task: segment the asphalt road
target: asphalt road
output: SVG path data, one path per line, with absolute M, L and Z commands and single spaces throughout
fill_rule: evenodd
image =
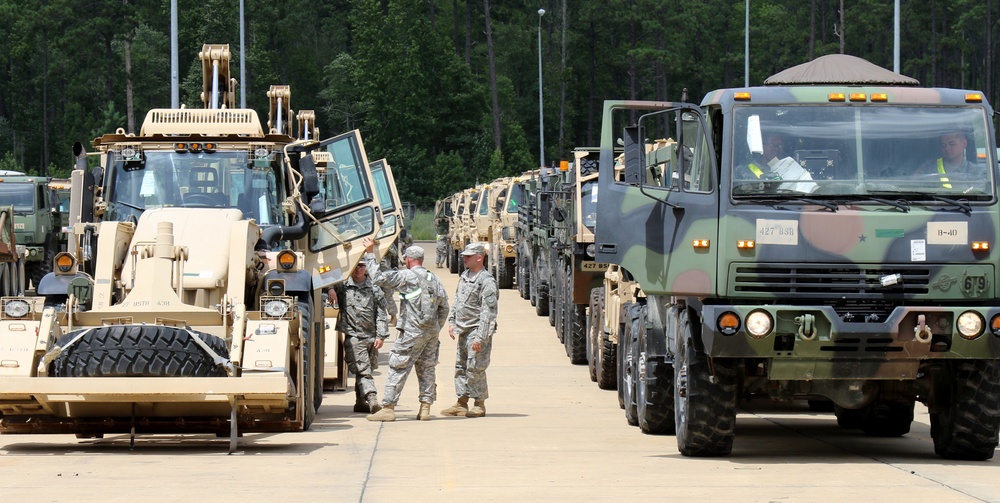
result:
M 0 495 L 3 501 L 332 501 L 336 502 L 569 501 L 766 501 L 815 502 L 888 501 L 923 502 L 1000 501 L 1000 457 L 986 462 L 954 462 L 934 456 L 926 410 L 919 405 L 911 433 L 899 439 L 872 438 L 839 428 L 832 414 L 811 413 L 804 404 L 772 405 L 761 402 L 740 413 L 732 456 L 700 460 L 680 456 L 673 436 L 649 436 L 627 425 L 614 392 L 597 389 L 583 366 L 571 366 L 549 323 L 512 289 L 501 292 L 499 324 L 489 376 L 491 394 L 485 419 L 447 418 L 436 415 L 455 400 L 452 373 L 455 344 L 445 333 L 442 337 L 441 363 L 437 369 L 438 397 L 431 422 L 416 421 L 416 378 L 411 375 L 393 423 L 372 423 L 352 411 L 353 392 L 328 393 L 312 430 L 302 433 L 248 434 L 239 440 L 240 452 L 227 456 L 228 439 L 196 435 L 139 436 L 131 451 L 127 434 L 80 441 L 70 435 L 0 436 Z M 427 261 L 453 293 L 458 277 L 433 267 L 433 243 L 426 243 Z M 375 382 L 382 387 L 387 351 L 383 350 Z

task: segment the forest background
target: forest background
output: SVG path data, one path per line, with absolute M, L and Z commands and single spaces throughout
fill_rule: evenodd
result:
M 744 86 L 744 0 L 245 0 L 246 78 L 237 93 L 266 120 L 268 86 L 290 84 L 292 109 L 316 109 L 322 137 L 360 128 L 370 159 L 386 158 L 393 167 L 402 197 L 422 207 L 471 184 L 535 169 L 539 164 L 538 40 L 541 36 L 545 164 L 567 157 L 573 147 L 597 145 L 602 103 L 606 98 L 679 101 L 685 88 L 694 103 L 712 89 Z M 122 128 L 135 133 L 149 109 L 170 107 L 170 0 L 0 0 L 0 168 L 64 177 L 72 167 L 71 145 Z M 750 0 L 750 85 L 757 85 L 776 72 L 826 54 L 847 53 L 893 69 L 893 0 Z M 919 79 L 924 86 L 978 89 L 997 105 L 1000 0 L 901 0 L 900 73 Z M 240 76 L 239 0 L 177 0 L 180 102 L 199 109 L 202 77 L 198 52 L 205 43 L 229 43 L 233 54 L 232 76 Z

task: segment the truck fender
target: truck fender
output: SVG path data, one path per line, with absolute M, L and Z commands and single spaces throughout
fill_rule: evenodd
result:
M 656 301 L 655 297 L 647 301 L 646 318 L 639 321 L 645 325 L 647 333 L 645 350 L 648 358 L 655 357 L 660 358 L 667 357 L 669 353 L 673 353 L 669 350 L 673 347 L 667 339 L 668 330 L 668 326 L 671 322 L 669 316 L 671 313 L 670 306 Z M 673 332 L 676 332 L 676 323 L 674 322 Z M 667 358 L 669 361 L 673 358 Z
M 303 270 L 291 272 L 280 272 L 276 270 L 270 270 L 265 275 L 264 285 L 267 281 L 275 279 L 280 279 L 284 280 L 286 294 L 290 295 L 301 294 L 312 294 L 312 285 L 311 276 L 308 271 Z
M 36 287 L 36 294 L 44 296 L 51 295 L 69 295 L 68 289 L 72 280 L 78 277 L 87 278 L 87 276 L 81 273 L 74 275 L 60 275 L 50 272 L 41 279 Z

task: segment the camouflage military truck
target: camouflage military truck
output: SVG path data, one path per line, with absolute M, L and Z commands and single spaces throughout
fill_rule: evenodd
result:
M 491 244 L 489 259 L 492 272 L 499 288 L 504 289 L 513 288 L 516 274 L 517 253 L 515 225 L 518 217 L 518 209 L 523 199 L 523 189 L 517 177 L 503 177 L 491 183 L 491 198 L 490 205 L 493 218 Z
M 555 308 L 556 328 L 560 340 L 564 343 L 567 355 L 575 365 L 587 363 L 587 308 L 590 303 L 591 291 L 602 284 L 608 264 L 595 262 L 594 229 L 596 224 L 598 164 L 598 149 L 576 149 L 573 153 L 573 162 L 563 162 L 552 209 L 554 240 L 551 248 L 553 268 L 553 285 L 550 290 L 551 306 Z
M 533 266 L 531 254 L 530 238 L 533 224 L 532 211 L 534 204 L 534 188 L 538 175 L 538 170 L 534 170 L 523 173 L 516 184 L 516 189 L 521 195 L 521 201 L 518 205 L 516 220 L 514 225 L 516 256 L 516 281 L 519 293 L 522 299 L 530 300 L 534 307 L 537 301 L 531 294 L 531 280 L 530 273 Z
M 518 253 L 523 270 L 519 277 L 526 277 L 525 286 L 528 290 L 528 296 L 538 316 L 548 316 L 551 325 L 555 325 L 555 314 L 550 303 L 550 290 L 552 283 L 552 263 L 551 242 L 553 238 L 552 213 L 553 189 L 557 175 L 549 168 L 542 168 L 527 181 L 525 187 L 525 203 L 519 211 L 517 230 L 520 249 Z
M 364 251 L 356 241 L 379 232 L 381 221 L 372 174 L 357 130 L 322 141 L 298 141 L 275 122 L 266 134 L 254 110 L 235 108 L 234 81 L 229 78 L 229 46 L 206 45 L 201 53 L 206 83 L 202 97 L 206 109 L 154 109 L 148 112 L 138 136 L 121 130 L 94 139 L 95 153 L 89 154 L 77 143 L 77 167 L 72 174 L 71 221 L 74 233 L 67 252 L 55 256 L 55 270 L 40 281 L 37 297 L 2 297 L 0 305 L 0 372 L 0 433 L 72 433 L 96 437 L 107 433 L 228 432 L 234 449 L 239 432 L 308 430 L 322 399 L 324 309 L 319 309 L 325 288 L 345 279 Z M 326 202 L 320 192 L 318 170 L 326 168 Z M 86 158 L 92 155 L 99 162 L 91 172 Z
M 928 406 L 935 452 L 944 458 L 982 460 L 994 456 L 1000 428 L 1000 311 L 997 288 L 1000 278 L 993 250 L 1000 232 L 993 110 L 978 91 L 922 88 L 913 80 L 848 56 L 834 54 L 774 75 L 762 86 L 711 91 L 701 103 L 606 101 L 602 125 L 596 259 L 624 267 L 647 295 L 621 307 L 629 316 L 619 350 L 629 354 L 638 413 L 675 426 L 678 448 L 684 456 L 726 455 L 733 446 L 737 402 L 743 396 L 832 400 L 840 425 L 880 436 L 899 436 L 909 432 L 916 400 Z M 676 138 L 676 155 L 644 154 L 645 138 Z M 620 182 L 612 178 L 614 147 L 619 136 L 625 144 L 625 178 Z M 961 168 L 943 165 L 941 147 L 959 146 L 964 158 Z
M 52 261 L 56 253 L 60 252 L 60 235 L 61 225 L 57 199 L 48 186 L 50 178 L 30 175 L 18 172 L 7 171 L 0 176 L 0 200 L 3 204 L 13 206 L 13 226 L 18 246 L 18 250 L 23 260 L 26 278 L 36 287 L 43 276 L 52 269 Z

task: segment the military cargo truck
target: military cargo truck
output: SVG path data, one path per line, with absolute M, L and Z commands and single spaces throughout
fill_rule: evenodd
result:
M 622 266 L 647 295 L 621 308 L 630 315 L 618 347 L 636 363 L 629 371 L 638 403 L 658 414 L 673 411 L 678 447 L 683 456 L 722 456 L 732 451 L 738 400 L 750 396 L 780 400 L 824 398 L 833 402 L 839 424 L 881 437 L 907 434 L 917 400 L 928 406 L 935 452 L 945 458 L 982 460 L 994 456 L 1000 428 L 1000 313 L 995 248 L 1000 230 L 993 110 L 978 90 L 924 89 L 914 80 L 848 56 L 834 54 L 774 75 L 763 86 L 712 91 L 700 103 L 606 101 L 602 126 L 597 233 L 597 259 Z M 646 138 L 676 138 L 676 156 L 644 153 Z M 620 136 L 625 148 L 625 180 L 612 178 L 615 142 Z M 942 150 L 958 146 L 964 160 L 959 168 L 944 164 Z
M 41 280 L 36 297 L 3 297 L 0 324 L 0 390 L 0 433 L 74 433 L 80 436 L 99 436 L 107 433 L 228 432 L 234 450 L 239 432 L 308 430 L 322 399 L 324 323 L 321 295 L 328 287 L 345 279 L 364 251 L 354 242 L 379 232 L 381 223 L 372 174 L 357 130 L 322 141 L 299 141 L 275 121 L 266 134 L 254 110 L 234 108 L 234 80 L 228 79 L 229 46 L 206 45 L 201 52 L 206 85 L 202 97 L 205 109 L 151 109 L 138 136 L 119 130 L 95 139 L 93 155 L 76 145 L 77 167 L 72 174 L 71 221 L 74 233 L 67 253 L 56 255 L 54 271 Z M 320 195 L 318 169 L 326 169 L 326 202 Z M 91 155 L 99 162 L 91 172 L 86 159 Z
M 572 162 L 563 163 L 565 168 L 558 184 L 560 189 L 553 193 L 555 197 L 552 220 L 554 238 L 552 248 L 555 281 L 551 290 L 551 304 L 557 307 L 556 326 L 559 338 L 564 343 L 567 355 L 575 365 L 587 363 L 587 335 L 586 331 L 587 311 L 592 290 L 602 284 L 608 264 L 595 261 L 594 234 L 597 216 L 598 149 L 574 149 Z
M 516 280 L 519 293 L 522 299 L 530 300 L 532 305 L 536 306 L 536 299 L 532 295 L 530 274 L 533 267 L 533 261 L 531 255 L 531 234 L 534 223 L 533 218 L 533 208 L 535 204 L 534 190 L 538 176 L 538 169 L 521 174 L 517 183 L 517 191 L 521 193 L 521 201 L 518 206 L 516 220 L 514 224 L 516 255 Z
M 513 288 L 516 275 L 517 251 L 515 226 L 518 216 L 518 209 L 523 199 L 523 189 L 517 177 L 503 177 L 492 182 L 491 187 L 492 196 L 490 201 L 491 213 L 493 217 L 491 244 L 489 259 L 493 274 L 499 288 L 504 289 Z
M 30 175 L 18 172 L 5 171 L 0 177 L 0 200 L 3 204 L 13 206 L 13 228 L 24 265 L 26 277 L 36 287 L 43 276 L 52 269 L 52 261 L 56 253 L 60 252 L 60 236 L 61 226 L 58 202 L 53 191 L 48 188 L 50 178 Z

